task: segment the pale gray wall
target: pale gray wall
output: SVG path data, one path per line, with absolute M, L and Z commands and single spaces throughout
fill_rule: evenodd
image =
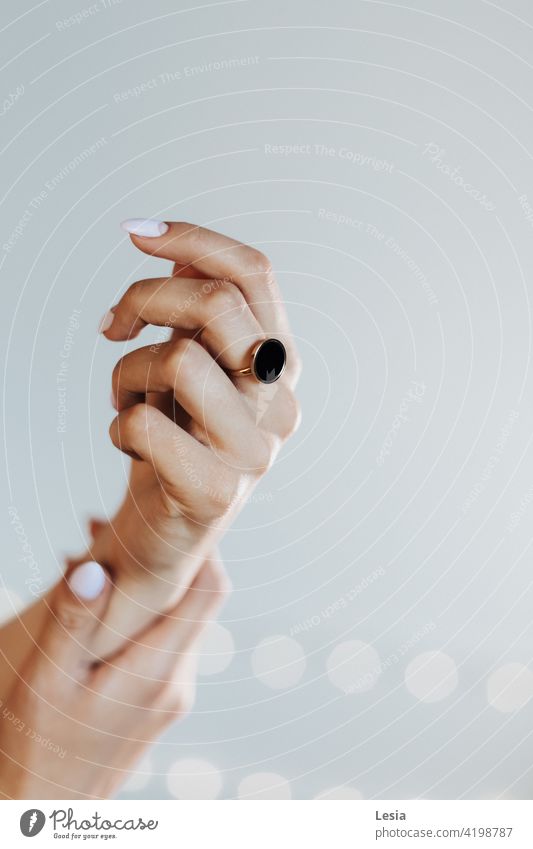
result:
M 136 254 L 117 225 L 126 216 L 156 216 L 199 222 L 253 243 L 269 253 L 278 272 L 305 364 L 300 393 L 304 424 L 224 542 L 223 551 L 236 588 L 213 640 L 235 643 L 226 669 L 201 678 L 196 713 L 157 744 L 142 774 L 130 783 L 129 796 L 160 797 L 182 793 L 183 758 L 205 759 L 216 771 L 188 784 L 195 795 L 233 797 L 246 777 L 268 771 L 288 781 L 293 798 L 308 798 L 343 784 L 366 797 L 523 797 L 531 794 L 533 661 L 531 534 L 533 486 L 530 280 L 533 264 L 533 230 L 526 203 L 533 205 L 532 141 L 533 13 L 525 0 L 495 4 L 479 0 L 384 2 L 250 0 L 204 6 L 185 0 L 125 0 L 95 5 L 52 0 L 33 5 L 25 0 L 0 11 L 0 100 L 19 93 L 0 109 L 1 342 L 5 371 L 4 587 L 24 603 L 31 598 L 30 580 L 55 581 L 63 553 L 81 546 L 87 515 L 112 510 L 124 488 L 124 461 L 107 439 L 110 370 L 123 349 L 97 337 L 98 319 L 131 281 L 166 267 Z M 57 433 L 57 373 L 66 362 L 66 432 Z M 45 184 L 100 138 L 100 145 L 50 190 Z M 247 57 L 248 64 L 187 75 L 186 68 Z M 309 145 L 298 154 L 267 153 L 266 145 Z M 73 310 L 81 311 L 73 329 L 68 360 L 61 355 Z M 268 779 L 266 796 L 289 792 L 281 779 Z M 93 12 L 66 28 L 60 21 L 84 8 Z M 278 641 L 253 654 L 256 645 L 276 634 L 297 642 Z M 21 534 L 36 560 L 21 561 Z M 240 787 L 241 796 L 262 783 L 255 777 Z M 4 246 L 24 215 L 12 248 Z M 3 591 L 2 611 L 14 600 Z

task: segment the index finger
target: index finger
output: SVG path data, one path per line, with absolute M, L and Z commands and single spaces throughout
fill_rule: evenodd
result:
M 290 331 L 285 308 L 268 258 L 257 249 L 209 229 L 184 222 L 159 222 L 131 219 L 122 223 L 122 227 L 129 233 L 136 247 L 148 254 L 171 260 L 179 266 L 182 273 L 190 266 L 209 278 L 223 278 L 232 282 L 240 288 L 252 311 L 267 334 L 287 337 Z
M 63 578 L 44 602 L 48 608 L 48 614 L 45 618 L 33 652 L 29 662 L 36 680 L 48 681 L 58 671 L 68 678 L 75 680 L 97 659 L 92 647 L 94 635 L 98 628 L 110 597 L 111 585 L 106 571 L 96 561 L 89 561 L 76 567 L 67 577 Z M 66 682 L 63 677 L 61 686 Z
M 171 678 L 177 663 L 185 661 L 195 653 L 199 639 L 203 634 L 208 623 L 213 619 L 228 593 L 229 583 L 221 561 L 217 554 L 213 553 L 204 563 L 185 595 L 169 612 L 163 614 L 134 640 L 129 641 L 125 647 L 121 648 L 100 667 L 99 673 L 101 680 L 99 686 L 107 695 L 120 701 L 135 700 L 139 689 L 139 679 L 145 682 L 163 682 Z

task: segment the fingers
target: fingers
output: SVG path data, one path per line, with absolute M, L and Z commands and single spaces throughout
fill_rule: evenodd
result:
M 153 465 L 160 479 L 183 494 L 192 468 L 203 492 L 210 488 L 203 476 L 213 477 L 206 466 L 208 459 L 193 442 L 218 446 L 235 461 L 231 467 L 246 473 L 262 473 L 269 468 L 282 440 L 293 432 L 300 417 L 290 388 L 296 382 L 300 368 L 277 287 L 267 259 L 256 250 L 217 233 L 187 224 L 137 220 L 123 223 L 137 247 L 146 252 L 173 260 L 174 269 L 172 278 L 140 281 L 132 286 L 116 307 L 111 321 L 104 322 L 104 332 L 109 339 L 127 339 L 149 322 L 174 328 L 172 343 L 157 344 L 124 358 L 115 369 L 114 381 L 119 415 L 110 428 L 112 440 L 122 450 Z M 279 383 L 265 389 L 249 377 L 231 378 L 246 402 L 239 406 L 226 380 L 202 349 L 206 349 L 224 369 L 239 369 L 248 365 L 252 347 L 266 334 L 281 338 L 288 351 L 288 365 Z M 173 397 L 167 390 L 172 389 L 177 404 L 170 412 L 165 403 Z M 168 420 L 175 419 L 183 428 L 170 428 Z M 196 333 L 201 344 L 189 340 Z M 207 374 L 210 381 L 209 393 L 206 389 Z M 198 279 L 198 273 L 209 279 Z
M 148 628 L 133 642 L 109 659 L 100 672 L 100 687 L 108 697 L 136 704 L 138 699 L 139 679 L 152 681 L 155 693 L 159 691 L 162 685 L 183 685 L 189 681 L 191 669 L 195 667 L 197 645 L 208 623 L 216 617 L 230 590 L 229 580 L 219 557 L 215 553 L 205 562 L 185 595 L 177 605 Z
M 91 649 L 93 638 L 107 606 L 111 589 L 111 584 L 105 571 L 97 562 L 89 561 L 75 568 L 68 577 L 62 580 L 52 594 L 48 603 L 49 613 L 42 623 L 42 629 L 30 661 L 33 672 L 44 679 L 55 676 L 59 670 L 68 678 L 76 679 L 95 659 Z
M 136 643 L 127 648 L 123 656 L 123 661 L 127 663 L 131 660 L 133 669 L 144 652 L 153 661 L 156 656 L 162 657 L 163 667 L 173 663 L 177 655 L 186 655 L 195 647 L 207 624 L 215 618 L 230 590 L 229 580 L 219 555 L 213 554 L 205 561 L 185 595 L 175 607 L 166 614 L 162 614 L 158 621 L 141 636 Z
M 91 544 L 82 553 L 76 556 L 67 557 L 66 562 L 67 568 L 69 573 L 76 567 L 81 565 L 91 559 Z M 94 544 L 95 539 L 103 530 L 107 524 L 105 521 L 95 518 L 90 518 L 88 521 L 88 531 L 91 543 Z
M 231 584 L 219 554 L 215 551 L 205 562 L 191 586 L 172 614 L 164 617 L 153 637 L 155 646 L 161 650 L 171 646 L 175 652 L 182 654 L 192 651 L 196 646 L 208 623 L 215 619 L 231 590 Z
M 170 500 L 168 505 L 169 511 L 177 505 L 178 511 L 193 517 L 201 506 L 205 522 L 215 517 L 219 511 L 227 510 L 232 500 L 235 483 L 229 472 L 210 450 L 177 425 L 157 408 L 144 404 L 136 404 L 120 413 L 113 421 L 110 427 L 110 435 L 115 446 L 129 455 L 144 460 L 151 465 Z M 213 512 L 213 517 L 208 513 L 211 508 Z
M 171 260 L 182 268 L 190 265 L 203 273 L 206 278 L 224 278 L 236 284 L 242 292 L 253 313 L 266 334 L 283 336 L 289 333 L 288 321 L 278 288 L 268 259 L 258 250 L 216 232 L 184 222 L 141 222 L 124 221 L 122 227 L 131 234 L 132 241 L 143 252 Z
M 92 539 L 94 540 L 99 533 L 103 530 L 107 523 L 106 521 L 95 518 L 91 518 L 88 523 L 88 528 Z
M 258 321 L 250 310 L 240 289 L 231 282 L 222 280 L 202 280 L 172 277 L 142 280 L 133 283 L 112 311 L 112 321 L 107 323 L 103 332 L 108 339 L 116 341 L 135 337 L 148 324 L 184 330 L 195 335 L 225 369 L 238 369 L 246 362 L 253 347 L 264 338 L 264 333 Z
M 191 417 L 197 425 L 199 434 L 206 434 L 209 442 L 231 452 L 241 450 L 241 440 L 251 428 L 251 416 L 248 408 L 229 377 L 224 373 L 200 344 L 191 339 L 180 339 L 173 342 L 164 343 L 156 349 L 152 346 L 140 348 L 128 354 L 117 363 L 113 373 L 113 388 L 116 409 L 120 412 L 137 403 L 144 401 L 148 392 L 160 393 L 172 391 L 178 403 Z

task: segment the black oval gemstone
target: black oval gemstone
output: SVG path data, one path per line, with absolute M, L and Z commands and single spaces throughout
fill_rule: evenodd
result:
M 261 382 L 266 384 L 270 384 L 278 380 L 283 372 L 286 362 L 286 350 L 283 344 L 277 339 L 268 339 L 261 343 L 254 356 L 253 371 L 257 379 Z

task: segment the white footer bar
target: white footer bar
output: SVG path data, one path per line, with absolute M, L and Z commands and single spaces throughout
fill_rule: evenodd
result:
M 153 800 L 121 801 L 4 801 L 0 803 L 0 845 L 6 847 L 80 845 L 183 847 L 190 849 L 227 846 L 236 849 L 280 849 L 303 846 L 307 849 L 361 849 L 372 846 L 417 849 L 459 846 L 512 847 L 533 847 L 533 803 L 525 801 L 194 801 Z M 36 844 L 29 844 L 28 839 L 34 837 Z

